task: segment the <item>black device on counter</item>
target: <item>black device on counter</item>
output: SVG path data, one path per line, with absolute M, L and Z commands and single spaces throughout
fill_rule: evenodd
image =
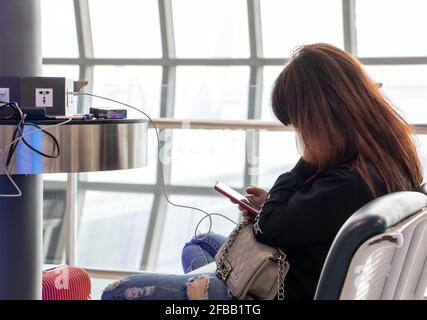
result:
M 89 113 L 92 114 L 95 118 L 100 119 L 126 119 L 127 117 L 127 111 L 126 109 L 106 108 L 100 108 L 90 107 Z
M 22 112 L 25 116 L 25 119 L 28 120 L 45 120 L 47 117 L 46 113 L 46 109 L 44 108 L 25 107 L 21 107 Z
M 25 117 L 25 120 L 45 120 L 47 117 L 45 108 L 24 107 L 20 107 L 16 104 L 11 103 L 7 106 L 2 105 L 0 117 L 1 120 L 22 120 L 19 109 Z

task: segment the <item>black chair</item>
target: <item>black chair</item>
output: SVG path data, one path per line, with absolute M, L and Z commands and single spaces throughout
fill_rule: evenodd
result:
M 427 285 L 427 196 L 421 192 L 427 193 L 427 188 L 423 185 L 418 192 L 397 192 L 380 197 L 369 203 L 357 211 L 343 226 L 337 235 L 329 252 L 322 271 L 315 296 L 315 300 L 360 299 L 423 299 Z

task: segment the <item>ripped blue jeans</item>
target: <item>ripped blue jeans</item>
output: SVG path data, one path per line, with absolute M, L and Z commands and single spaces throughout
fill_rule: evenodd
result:
M 208 300 L 231 300 L 233 298 L 227 287 L 221 280 L 217 278 L 214 272 L 197 272 L 197 269 L 213 263 L 215 254 L 224 241 L 226 237 L 213 233 L 209 233 L 192 239 L 184 246 L 181 257 L 184 275 L 150 273 L 135 275 L 124 278 L 109 285 L 104 291 L 102 295 L 102 300 Z

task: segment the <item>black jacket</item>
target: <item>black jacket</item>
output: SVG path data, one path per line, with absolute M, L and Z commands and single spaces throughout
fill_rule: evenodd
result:
M 270 191 L 266 201 L 255 221 L 254 232 L 257 240 L 268 245 L 281 247 L 284 251 L 290 264 L 290 269 L 285 281 L 285 299 L 313 299 L 322 268 L 328 252 L 337 233 L 346 220 L 358 209 L 374 198 L 367 186 L 359 175 L 351 168 L 350 164 L 343 164 L 322 173 L 310 182 L 306 183 L 307 179 L 314 175 L 314 171 L 301 158 L 294 168 L 289 172 L 281 174 Z M 371 167 L 370 171 L 376 190 L 377 196 L 385 194 L 386 189 L 384 184 Z

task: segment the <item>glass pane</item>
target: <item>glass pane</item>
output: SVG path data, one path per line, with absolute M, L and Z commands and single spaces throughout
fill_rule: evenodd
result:
M 278 176 L 292 169 L 300 157 L 299 153 L 296 146 L 296 137 L 295 132 L 260 132 L 259 174 L 258 185 L 263 188 L 267 189 L 271 189 Z
M 94 53 L 95 57 L 112 58 L 140 58 L 161 57 L 160 27 L 159 18 L 158 1 L 152 0 L 141 1 L 131 0 L 123 0 L 119 1 L 111 0 L 89 0 L 89 4 Z
M 419 134 L 415 136 L 415 138 L 417 145 L 418 153 L 422 164 L 424 175 L 423 173 L 424 178 L 424 182 L 426 182 L 427 178 L 427 135 L 425 134 Z
M 105 288 L 113 282 L 115 280 L 110 279 L 106 279 L 96 278 L 92 276 L 91 277 L 91 300 L 101 300 L 101 297 Z
M 43 180 L 46 181 L 66 181 L 67 179 L 67 173 L 51 173 L 49 174 L 43 174 Z
M 178 57 L 192 57 L 196 58 L 205 57 L 249 57 L 249 47 L 247 13 L 246 0 L 218 0 L 214 1 L 208 0 L 192 0 L 180 1 L 172 0 L 174 27 L 175 25 L 176 53 Z
M 364 67 L 374 80 L 383 84 L 382 89 L 385 94 L 392 102 L 406 119 L 410 123 L 427 123 L 427 112 L 425 112 L 427 100 L 427 66 L 423 65 L 406 65 L 384 66 L 386 65 L 376 66 L 368 65 Z
M 80 221 L 77 242 L 77 257 L 78 265 L 86 267 L 108 269 L 122 269 L 136 270 L 140 269 L 141 261 L 150 214 L 154 196 L 149 194 L 114 192 L 86 191 L 82 216 Z
M 213 119 L 247 119 L 247 106 L 249 75 L 249 67 L 177 67 L 176 82 L 175 113 L 175 117 L 180 118 Z
M 194 236 L 194 231 L 197 224 L 204 214 L 194 211 L 175 207 L 168 205 L 166 220 L 162 232 L 162 236 L 155 271 L 159 272 L 183 274 L 181 262 L 181 252 L 184 245 L 187 242 Z M 236 206 L 229 201 L 227 197 L 189 196 L 181 196 L 173 195 L 170 200 L 175 203 L 201 208 L 208 212 L 219 212 L 236 222 L 239 218 L 239 212 Z M 236 225 L 220 217 L 212 216 L 212 231 L 227 236 Z M 205 233 L 208 229 L 208 219 L 205 219 L 199 230 Z
M 171 183 L 176 185 L 201 186 L 213 187 L 218 180 L 235 187 L 243 187 L 243 180 L 245 161 L 245 131 L 217 130 L 192 130 L 180 129 L 173 131 L 173 136 L 171 154 L 172 163 L 171 172 Z
M 376 56 L 384 57 L 387 56 L 423 56 L 427 55 L 427 43 L 425 40 L 425 31 L 427 28 L 427 21 L 425 17 L 427 12 L 427 2 L 423 0 L 376 0 L 378 1 L 356 0 L 356 7 L 357 39 L 358 55 L 363 57 Z
M 76 27 L 73 2 L 72 0 L 43 0 L 41 4 L 42 40 L 42 53 L 43 57 L 60 57 L 67 58 L 78 57 L 78 49 Z
M 276 119 L 273 112 L 271 108 L 271 94 L 273 87 L 273 85 L 280 72 L 283 70 L 284 66 L 268 66 L 263 68 L 263 79 L 262 102 L 262 108 L 261 119 L 266 120 L 272 120 Z
M 156 180 L 157 162 L 157 141 L 154 129 L 150 129 L 148 135 L 148 153 L 147 166 L 141 168 L 126 170 L 105 171 L 99 172 L 91 172 L 87 173 L 87 181 L 92 182 L 118 183 L 141 184 L 154 184 Z
M 94 70 L 93 93 L 99 95 L 114 99 L 131 105 L 144 111 L 150 116 L 155 118 L 159 116 L 160 104 L 161 86 L 162 68 L 159 66 L 95 66 Z M 111 106 L 118 107 L 122 106 L 101 99 L 93 98 L 91 106 L 106 107 Z M 128 117 L 144 117 L 141 113 L 128 108 Z
M 66 189 L 61 190 L 52 186 L 48 182 L 44 184 L 43 201 L 43 262 L 47 264 L 59 264 L 64 263 L 64 240 L 65 235 L 64 220 L 66 204 Z
M 325 42 L 343 48 L 342 1 L 343 0 L 329 0 L 326 5 L 324 1 L 312 0 L 261 0 L 261 7 L 262 35 L 264 46 L 264 55 L 268 57 L 288 57 L 291 53 L 292 49 L 301 45 L 320 42 Z
M 78 80 L 79 78 L 79 66 L 73 65 L 44 65 L 43 64 L 42 69 L 43 76 L 50 77 L 64 77 L 69 78 L 74 80 Z

